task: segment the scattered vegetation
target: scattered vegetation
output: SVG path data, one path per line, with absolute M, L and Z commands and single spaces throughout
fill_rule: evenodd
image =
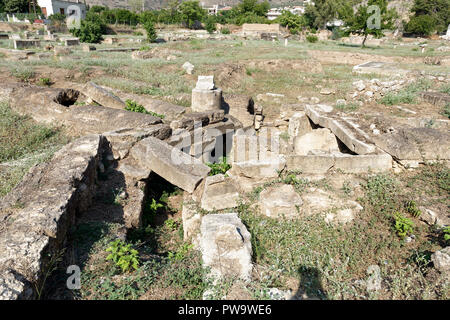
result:
M 16 67 L 12 67 L 10 70 L 11 75 L 15 77 L 19 80 L 25 82 L 27 82 L 35 76 L 35 73 L 31 67 L 23 66 L 14 66 Z
M 431 84 L 429 81 L 424 80 L 420 80 L 407 86 L 398 92 L 389 92 L 382 98 L 378 100 L 378 102 L 385 105 L 406 104 L 415 104 L 417 101 L 417 94 L 421 91 L 425 91 L 430 88 Z
M 306 40 L 310 43 L 316 43 L 318 41 L 318 37 L 314 35 L 310 34 L 306 36 Z
M 0 102 L 0 164 L 6 162 L 15 161 L 15 163 L 0 169 L 0 197 L 9 192 L 21 179 L 31 166 L 43 161 L 47 161 L 51 156 L 59 147 L 68 142 L 67 138 L 60 129 L 50 127 L 35 123 L 29 116 L 22 116 L 12 111 L 8 104 L 4 102 Z

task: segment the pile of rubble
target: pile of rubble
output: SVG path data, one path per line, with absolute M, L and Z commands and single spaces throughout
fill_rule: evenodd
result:
M 349 97 L 351 100 L 364 101 L 375 101 L 381 98 L 387 94 L 391 92 L 398 92 L 406 86 L 414 82 L 414 79 L 404 80 L 399 80 L 381 81 L 378 79 L 373 79 L 369 80 L 361 80 L 353 82 L 352 84 L 355 90 Z

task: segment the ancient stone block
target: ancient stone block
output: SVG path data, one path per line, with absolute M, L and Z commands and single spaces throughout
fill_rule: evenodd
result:
M 301 136 L 297 136 L 294 140 L 294 147 L 296 155 L 306 155 L 312 150 L 320 150 L 328 152 L 337 151 L 339 150 L 338 143 L 336 137 L 330 130 L 325 128 L 313 130 Z
M 98 85 L 93 82 L 89 82 L 85 84 L 82 90 L 83 94 L 84 94 L 91 99 L 101 105 L 107 107 L 121 109 L 125 109 L 126 105 L 121 99 L 108 90 Z
M 215 279 L 219 279 L 225 276 L 238 277 L 248 281 L 251 279 L 252 266 L 251 257 L 252 253 L 251 236 L 244 225 L 238 217 L 236 213 L 229 213 L 227 214 L 212 214 L 204 216 L 201 223 L 200 249 L 202 254 L 203 264 L 206 267 L 210 267 L 209 277 Z
M 262 214 L 272 218 L 295 218 L 299 216 L 300 212 L 299 208 L 303 203 L 303 202 L 300 196 L 294 189 L 292 185 L 282 184 L 284 185 L 278 186 L 270 187 L 262 191 L 260 195 L 260 199 L 259 203 L 260 209 Z
M 231 179 L 227 178 L 222 174 L 211 176 L 206 178 L 203 192 L 201 200 L 201 205 L 202 209 L 209 211 L 216 210 L 221 210 L 227 208 L 232 208 L 237 206 L 239 197 L 239 194 Z
M 198 160 L 160 140 L 152 137 L 148 137 L 138 142 L 130 151 L 130 155 L 135 159 L 137 164 L 142 167 L 154 172 L 169 182 L 192 194 L 199 182 L 208 175 L 210 168 Z

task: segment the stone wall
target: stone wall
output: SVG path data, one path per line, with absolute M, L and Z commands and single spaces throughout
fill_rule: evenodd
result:
M 242 32 L 247 32 L 252 33 L 250 32 L 259 33 L 280 33 L 281 29 L 279 24 L 250 24 L 246 23 L 242 25 Z
M 43 287 L 45 280 L 44 274 L 56 263 L 58 257 L 62 256 L 67 233 L 74 224 L 77 213 L 86 210 L 91 203 L 96 186 L 97 169 L 103 150 L 107 148 L 106 139 L 100 135 L 89 135 L 81 138 L 67 145 L 55 154 L 47 164 L 43 164 L 33 167 L 18 186 L 0 201 L 0 299 L 12 300 L 37 298 L 39 290 Z

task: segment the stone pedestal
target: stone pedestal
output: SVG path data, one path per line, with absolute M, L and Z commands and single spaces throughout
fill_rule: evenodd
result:
M 221 110 L 222 91 L 220 88 L 212 89 L 213 90 L 205 89 L 200 89 L 194 88 L 192 91 L 192 100 L 191 105 L 192 111 L 197 112 L 201 112 L 209 110 Z

